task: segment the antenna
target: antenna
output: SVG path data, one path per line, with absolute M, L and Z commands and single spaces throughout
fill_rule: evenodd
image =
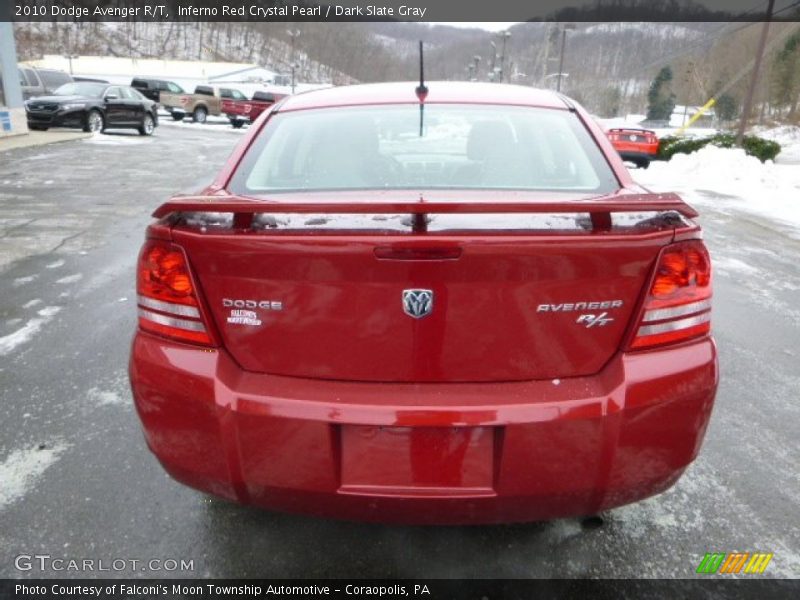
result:
M 424 52 L 422 39 L 419 42 L 419 52 L 420 82 L 415 91 L 420 103 L 420 125 L 419 136 L 423 138 L 424 116 L 424 103 L 429 92 L 424 80 Z
M 420 75 L 420 82 L 418 86 L 415 91 L 418 98 L 421 103 L 424 103 L 428 93 L 428 89 L 425 84 L 424 79 L 424 58 L 423 43 L 420 39 L 419 44 L 419 53 Z

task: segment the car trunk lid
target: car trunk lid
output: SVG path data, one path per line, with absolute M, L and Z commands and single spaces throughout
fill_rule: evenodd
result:
M 454 200 L 447 196 L 421 201 L 397 200 L 397 195 L 344 202 L 316 195 L 313 202 L 257 202 L 240 198 L 185 198 L 163 205 L 155 215 L 171 219 L 173 240 L 185 249 L 223 345 L 245 370 L 290 376 L 360 381 L 409 382 L 508 381 L 579 376 L 598 372 L 620 346 L 660 248 L 672 240 L 675 227 L 663 214 L 694 216 L 694 212 L 676 197 L 645 194 L 596 198 L 557 198 L 543 201 L 541 195 L 513 196 L 511 201 Z M 626 214 L 619 222 L 626 225 L 615 225 L 613 214 Z

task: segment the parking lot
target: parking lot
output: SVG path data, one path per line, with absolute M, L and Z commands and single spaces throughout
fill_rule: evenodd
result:
M 240 136 L 228 128 L 165 123 L 151 139 L 132 132 L 94 136 L 85 140 L 0 153 L 0 470 L 0 577 L 81 576 L 77 573 L 16 569 L 15 556 L 40 554 L 63 558 L 192 560 L 194 570 L 136 574 L 154 576 L 247 577 L 692 577 L 705 552 L 774 552 L 767 576 L 790 577 L 800 575 L 800 456 L 800 368 L 800 235 L 767 219 L 735 210 L 705 191 L 701 221 L 715 264 L 714 329 L 720 352 L 722 377 L 713 418 L 700 457 L 676 486 L 663 495 L 606 513 L 603 527 L 587 527 L 578 518 L 519 525 L 479 527 L 408 527 L 369 525 L 266 512 L 209 498 L 169 480 L 145 446 L 126 381 L 129 342 L 135 327 L 135 260 L 151 211 L 173 192 L 200 188 L 218 170 Z M 135 572 L 127 568 L 104 576 L 130 576 Z

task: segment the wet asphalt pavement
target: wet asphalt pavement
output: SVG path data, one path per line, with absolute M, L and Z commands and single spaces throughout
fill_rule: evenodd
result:
M 729 211 L 704 209 L 702 222 L 716 265 L 714 328 L 720 351 L 722 378 L 714 414 L 701 455 L 676 486 L 661 496 L 607 513 L 604 527 L 585 529 L 577 518 L 525 525 L 449 528 L 380 526 L 273 513 L 214 500 L 171 481 L 146 449 L 128 389 L 126 369 L 130 339 L 135 326 L 135 260 L 151 211 L 170 194 L 210 180 L 241 136 L 218 127 L 166 124 L 150 140 L 128 133 L 100 136 L 88 140 L 0 153 L 0 577 L 47 577 L 92 575 L 46 569 L 17 570 L 15 556 L 45 554 L 58 558 L 193 560 L 193 570 L 106 572 L 104 576 L 327 577 L 691 577 L 705 552 L 761 551 L 775 553 L 766 575 L 800 577 L 800 456 L 800 306 L 800 237 L 756 218 Z

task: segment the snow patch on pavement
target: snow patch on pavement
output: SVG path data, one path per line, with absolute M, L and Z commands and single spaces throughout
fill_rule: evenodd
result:
M 20 277 L 13 280 L 13 287 L 19 287 L 35 280 L 39 275 L 29 275 L 31 276 Z
M 41 304 L 42 300 L 38 298 L 29 301 L 22 305 L 22 308 L 25 309 L 31 308 L 36 305 Z
M 216 118 L 209 116 L 206 123 L 202 124 L 193 122 L 190 117 L 181 121 L 175 121 L 171 119 L 164 119 L 160 121 L 160 126 L 167 126 L 196 129 L 197 131 L 210 132 L 243 134 L 248 131 L 248 126 L 237 128 L 233 128 L 227 118 Z
M 34 488 L 46 470 L 55 463 L 69 446 L 65 443 L 59 442 L 49 447 L 35 448 L 13 451 L 0 465 L 0 480 L 2 484 L 0 488 L 0 511 L 12 503 L 22 498 Z
M 39 316 L 31 319 L 21 328 L 12 333 L 0 338 L 0 356 L 4 356 L 10 353 L 19 346 L 31 340 L 41 329 L 46 324 L 62 309 L 60 307 L 52 306 L 48 306 L 37 312 Z
M 113 135 L 103 134 L 96 134 L 86 139 L 82 140 L 85 143 L 108 145 L 121 145 L 138 144 L 150 142 L 151 138 L 134 134 L 130 135 L 120 134 Z
M 723 271 L 730 272 L 734 272 L 742 274 L 758 274 L 760 270 L 736 258 L 722 257 L 716 257 L 713 262 L 714 268 Z
M 67 284 L 74 283 L 82 279 L 83 275 L 79 273 L 68 276 L 62 278 L 57 280 L 56 283 L 63 284 Z
M 64 265 L 65 263 L 64 259 L 60 259 L 56 261 L 47 265 L 46 266 L 47 269 L 53 269 L 58 268 Z
M 96 387 L 92 387 L 87 393 L 88 398 L 98 406 L 117 405 L 122 405 L 126 403 L 125 399 L 117 392 L 106 390 L 102 390 Z

